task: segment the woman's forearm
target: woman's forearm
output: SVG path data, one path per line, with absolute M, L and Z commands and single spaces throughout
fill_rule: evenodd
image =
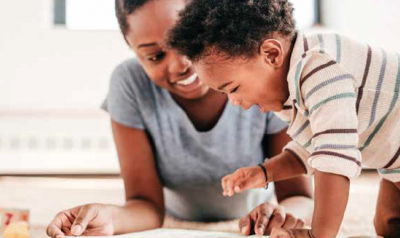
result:
M 278 204 L 284 207 L 285 207 L 285 211 L 304 221 L 306 226 L 311 226 L 312 215 L 313 213 L 314 203 L 313 199 L 310 198 L 305 196 L 294 196 L 284 199 Z
M 343 219 L 344 214 L 348 201 L 350 182 L 348 178 L 340 175 L 333 174 L 316 171 L 315 174 L 315 208 L 312 223 L 312 232 L 315 238 L 332 238 L 336 237 Z
M 133 199 L 128 201 L 122 206 L 111 206 L 112 212 L 113 221 L 114 229 L 114 234 L 121 234 L 139 231 L 153 229 L 161 227 L 163 223 L 164 215 L 164 211 L 153 203 L 149 201 L 142 199 Z

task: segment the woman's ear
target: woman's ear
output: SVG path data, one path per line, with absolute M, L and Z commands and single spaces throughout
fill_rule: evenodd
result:
M 284 53 L 283 46 L 280 41 L 273 39 L 268 39 L 263 41 L 260 47 L 260 55 L 264 58 L 265 62 L 275 68 L 279 68 L 283 65 L 284 61 Z

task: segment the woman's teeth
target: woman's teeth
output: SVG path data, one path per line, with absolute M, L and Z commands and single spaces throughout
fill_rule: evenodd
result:
M 193 74 L 193 75 L 184 80 L 183 80 L 176 82 L 177 84 L 181 85 L 185 85 L 185 86 L 190 84 L 194 82 L 196 80 L 197 76 L 197 74 Z

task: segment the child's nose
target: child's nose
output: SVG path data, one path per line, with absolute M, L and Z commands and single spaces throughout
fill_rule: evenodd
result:
M 229 100 L 232 105 L 236 106 L 240 106 L 241 104 L 241 100 L 236 99 L 231 96 L 228 95 Z
M 169 65 L 169 72 L 181 75 L 187 73 L 189 68 L 192 66 L 192 63 L 185 57 L 178 54 L 174 52 L 169 53 L 171 54 Z

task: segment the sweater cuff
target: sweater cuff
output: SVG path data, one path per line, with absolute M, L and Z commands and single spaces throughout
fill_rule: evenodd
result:
M 360 159 L 361 156 L 358 150 L 355 157 L 357 160 L 344 159 L 340 157 L 331 155 L 311 155 L 308 161 L 311 167 L 317 170 L 322 172 L 336 174 L 341 175 L 347 177 L 351 179 L 357 178 L 360 174 L 362 169 Z
M 288 152 L 290 153 L 297 159 L 302 163 L 306 171 L 307 175 L 312 175 L 314 172 L 314 168 L 311 167 L 308 163 L 308 159 L 310 155 L 310 153 L 295 141 L 291 141 L 285 146 L 283 150 Z

